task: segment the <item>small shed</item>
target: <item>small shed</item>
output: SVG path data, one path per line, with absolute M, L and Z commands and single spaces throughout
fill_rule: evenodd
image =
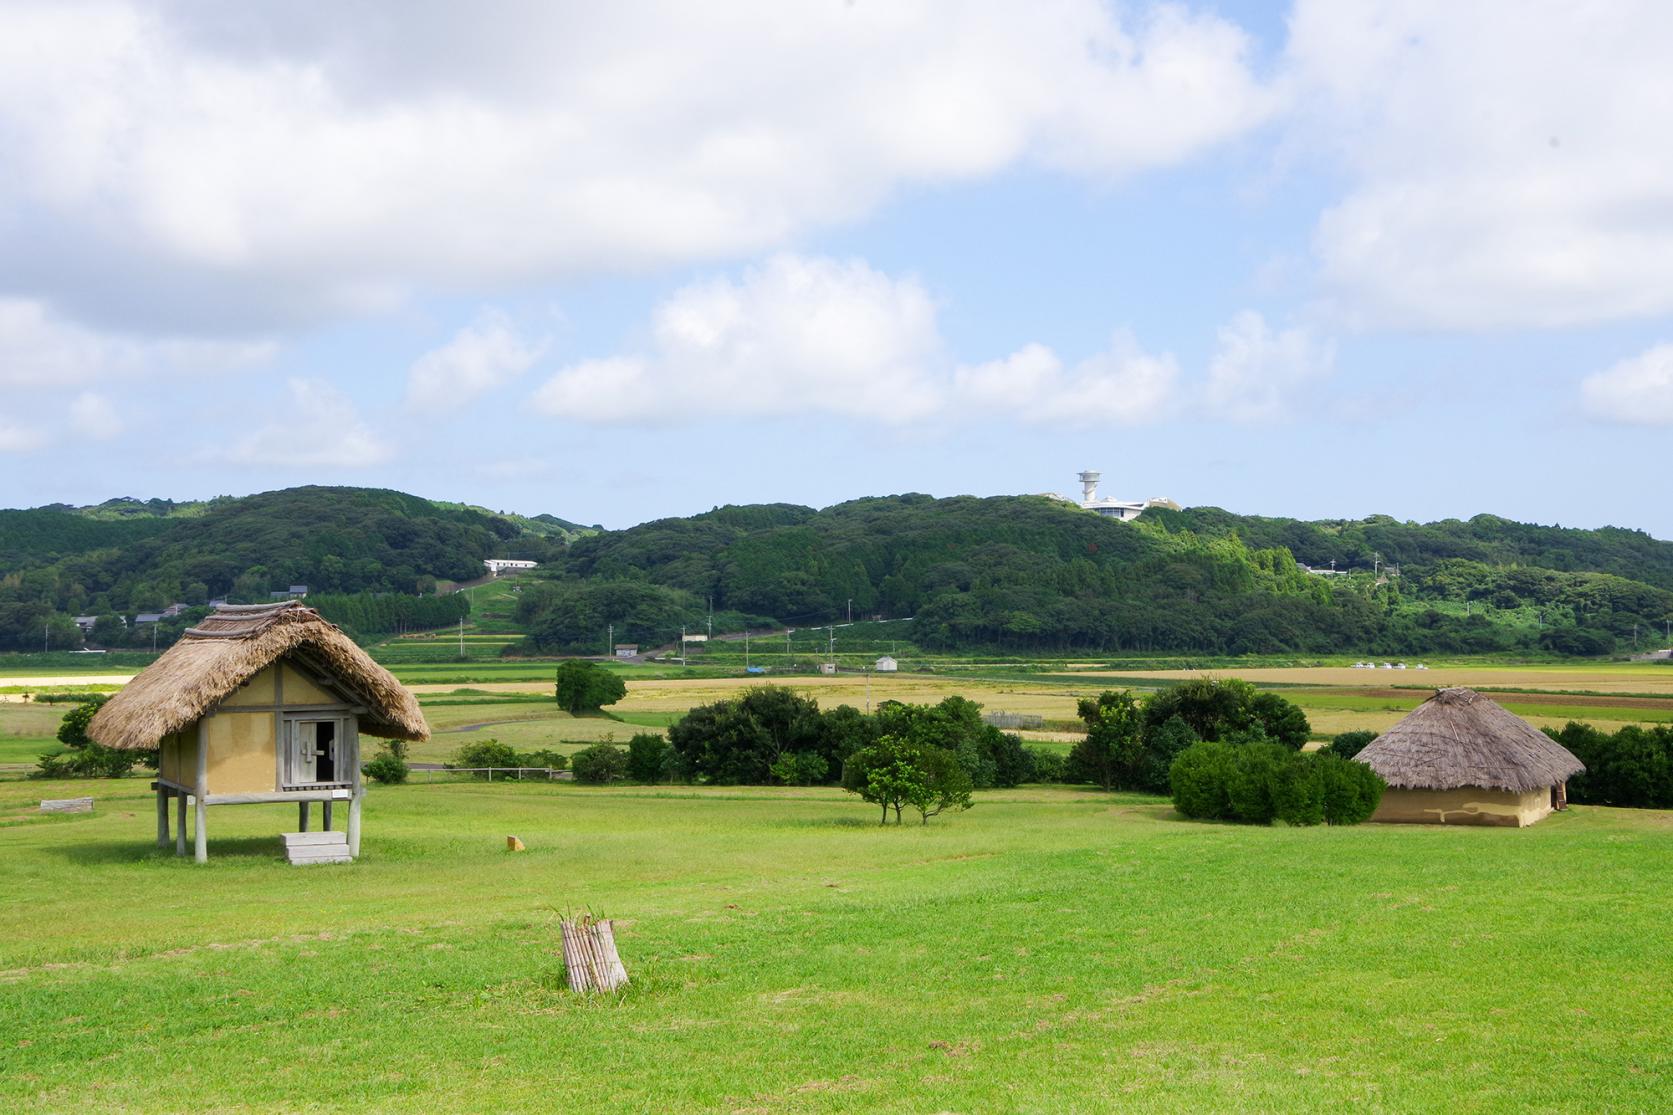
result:
M 886 655 L 877 659 L 875 665 L 876 672 L 898 672 L 898 662 L 894 657 Z
M 637 644 L 616 644 L 614 647 L 614 656 L 618 658 L 632 658 L 638 656 L 639 652 L 639 648 Z
M 176 800 L 175 849 L 185 854 L 187 800 L 195 804 L 195 858 L 207 860 L 206 808 L 210 805 L 297 802 L 301 831 L 307 832 L 310 804 L 322 802 L 323 829 L 332 829 L 334 803 L 348 803 L 347 854 L 358 855 L 362 796 L 360 734 L 414 741 L 428 739 L 429 730 L 416 699 L 395 678 L 315 610 L 295 601 L 263 605 L 222 605 L 105 704 L 87 725 L 92 740 L 117 749 L 160 749 L 157 784 L 157 843 L 169 844 L 169 799 Z
M 1465 687 L 1443 688 L 1355 756 L 1376 771 L 1389 786 L 1371 820 L 1375 822 L 1495 825 L 1525 827 L 1566 806 L 1566 780 L 1586 768 L 1570 751 L 1493 701 Z

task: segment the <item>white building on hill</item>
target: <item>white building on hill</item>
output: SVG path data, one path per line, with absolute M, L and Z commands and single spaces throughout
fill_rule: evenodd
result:
M 528 570 L 538 567 L 538 563 L 530 560 L 512 559 L 485 559 L 484 564 L 492 575 L 498 577 L 502 572 Z
M 1096 491 L 1102 474 L 1098 471 L 1089 470 L 1079 473 L 1083 491 L 1078 506 L 1104 516 L 1126 521 L 1136 518 L 1146 509 L 1152 507 L 1161 507 L 1178 510 L 1180 505 L 1165 497 L 1152 498 L 1142 502 L 1119 500 L 1107 497 L 1099 498 Z

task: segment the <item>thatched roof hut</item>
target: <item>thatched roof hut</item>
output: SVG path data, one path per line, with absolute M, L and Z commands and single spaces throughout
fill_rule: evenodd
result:
M 1586 768 L 1572 753 L 1495 702 L 1465 687 L 1442 689 L 1355 756 L 1378 773 L 1390 787 L 1372 820 L 1527 825 L 1566 805 L 1565 782 Z
M 88 737 L 105 746 L 120 749 L 155 749 L 162 738 L 190 726 L 261 671 L 284 656 L 330 678 L 365 710 L 357 716 L 359 729 L 369 735 L 413 741 L 427 740 L 430 731 L 416 699 L 388 672 L 318 612 L 293 600 L 263 605 L 222 605 L 196 628 L 188 629 L 179 641 L 105 704 L 88 724 Z
M 358 855 L 362 781 L 360 733 L 417 742 L 429 737 L 428 727 L 416 699 L 388 672 L 315 610 L 291 600 L 266 605 L 222 605 L 111 699 L 88 723 L 88 736 L 96 742 L 118 749 L 158 749 L 158 842 L 168 844 L 168 801 L 177 800 L 176 852 L 185 854 L 186 800 L 196 802 L 196 857 L 206 859 L 206 805 L 290 802 L 299 805 L 299 832 L 285 836 L 291 862 L 337 862 Z M 333 805 L 349 804 L 348 833 L 332 833 Z M 321 803 L 325 832 L 308 833 L 310 805 Z

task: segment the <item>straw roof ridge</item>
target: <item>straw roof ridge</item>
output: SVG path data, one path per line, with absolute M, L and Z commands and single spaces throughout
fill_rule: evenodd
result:
M 1586 770 L 1583 764 L 1564 747 L 1490 699 L 1464 687 L 1442 689 L 1355 756 L 1376 771 L 1392 788 L 1438 790 L 1472 787 L 1519 792 L 1548 788 Z
M 263 669 L 284 657 L 308 672 L 324 676 L 364 711 L 358 718 L 361 730 L 370 735 L 416 741 L 427 739 L 430 731 L 415 697 L 336 626 L 297 600 L 267 605 L 223 605 L 184 636 L 102 707 L 87 725 L 88 736 L 96 742 L 117 749 L 154 749 L 163 737 L 193 724 Z

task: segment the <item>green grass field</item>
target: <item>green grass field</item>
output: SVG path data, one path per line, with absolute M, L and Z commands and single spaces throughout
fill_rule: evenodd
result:
M 564 785 L 446 785 L 372 789 L 360 862 L 305 870 L 284 866 L 275 834 L 295 822 L 289 806 L 212 809 L 210 864 L 200 868 L 154 849 L 151 798 L 136 779 L 97 785 L 94 815 L 41 817 L 35 799 L 88 792 L 88 784 L 0 783 L 0 1099 L 9 1110 L 1053 1111 L 1078 1110 L 1666 1110 L 1673 1102 L 1667 958 L 1673 951 L 1673 814 L 1578 807 L 1528 830 L 1364 826 L 1356 829 L 1251 829 L 1183 822 L 1153 799 L 1044 788 L 980 794 L 974 811 L 921 826 L 879 829 L 869 808 L 833 790 L 596 790 Z M 581 1000 L 565 991 L 556 922 L 581 908 L 613 917 L 634 986 L 618 999 Z M 529 851 L 505 853 L 505 835 L 520 835 Z

